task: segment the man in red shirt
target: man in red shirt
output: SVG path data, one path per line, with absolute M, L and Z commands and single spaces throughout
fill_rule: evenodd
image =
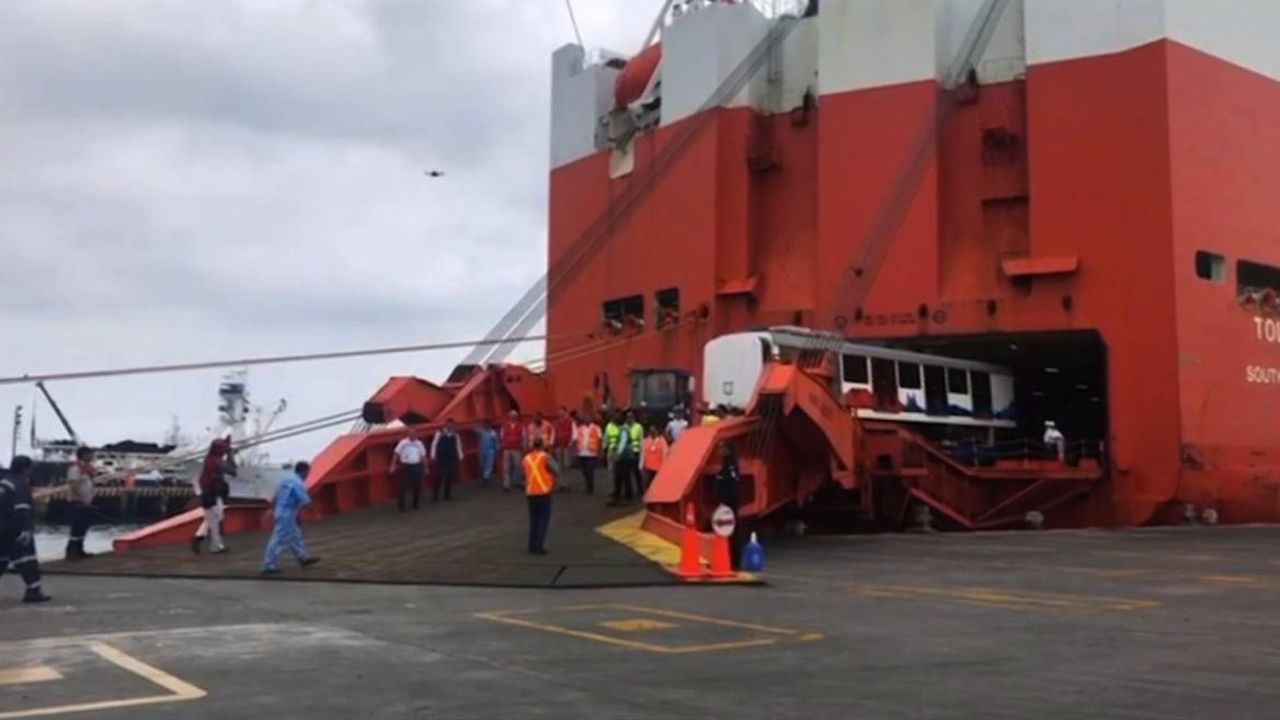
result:
M 519 415 L 516 410 L 511 410 L 506 421 L 502 425 L 499 430 L 499 440 L 501 452 L 501 467 L 503 478 L 503 492 L 510 492 L 513 485 L 522 486 L 521 478 L 524 444 L 524 428 L 520 421 Z
M 572 443 L 576 421 L 574 417 L 565 406 L 560 406 L 556 419 L 552 423 L 554 441 L 552 445 L 553 458 L 563 473 L 572 467 L 570 460 L 571 458 L 570 447 Z M 568 482 L 560 482 L 557 489 L 562 492 L 567 492 L 570 488 Z

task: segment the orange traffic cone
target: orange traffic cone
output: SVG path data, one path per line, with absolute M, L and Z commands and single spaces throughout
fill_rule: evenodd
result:
M 714 578 L 735 578 L 738 574 L 733 570 L 730 557 L 729 539 L 716 532 L 713 536 L 709 575 Z
M 689 579 L 701 578 L 705 574 L 701 564 L 698 534 L 695 525 L 694 505 L 690 502 L 687 507 L 682 535 L 680 563 L 675 573 L 679 577 Z

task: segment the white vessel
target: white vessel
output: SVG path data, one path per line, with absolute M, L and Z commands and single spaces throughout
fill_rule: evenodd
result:
M 252 440 L 266 433 L 288 406 L 283 398 L 270 408 L 253 404 L 247 390 L 248 370 L 238 370 L 223 376 L 218 392 L 219 398 L 217 422 L 197 439 L 182 438 L 180 430 L 171 431 L 170 442 L 175 446 L 169 457 L 184 459 L 173 471 L 177 479 L 195 484 L 198 480 L 204 455 L 213 439 L 221 437 L 230 437 L 235 450 L 238 475 L 229 479 L 232 499 L 270 499 L 280 481 L 290 469 L 289 463 L 273 463 L 268 453 L 260 446 L 252 446 Z

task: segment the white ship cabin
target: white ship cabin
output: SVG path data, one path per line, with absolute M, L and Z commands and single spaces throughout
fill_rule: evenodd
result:
M 792 362 L 801 352 L 817 350 L 834 353 L 840 392 L 843 400 L 859 418 L 914 423 L 991 428 L 1016 428 L 1012 370 L 998 365 L 851 342 L 839 335 L 784 325 L 759 331 L 728 334 L 708 342 L 704 349 L 703 399 L 709 406 L 743 410 L 749 405 L 767 361 Z

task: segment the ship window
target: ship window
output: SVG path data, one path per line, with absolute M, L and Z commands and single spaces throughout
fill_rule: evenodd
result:
M 898 362 L 898 384 L 901 389 L 921 389 L 922 385 L 921 374 L 921 369 L 919 363 L 902 362 Z
M 655 292 L 656 318 L 656 326 L 661 327 L 665 325 L 679 322 L 680 301 L 678 288 L 669 288 Z
M 1201 250 L 1195 253 L 1195 271 L 1198 278 L 1216 283 L 1221 283 L 1225 281 L 1225 259 L 1222 255 Z
M 965 369 L 949 368 L 947 371 L 947 380 L 948 392 L 955 394 L 968 394 L 968 373 Z
M 865 385 L 870 384 L 870 377 L 867 357 L 863 355 L 846 354 L 842 357 L 843 367 L 842 373 L 844 382 Z
M 1280 292 L 1280 269 L 1270 266 L 1239 259 L 1237 263 L 1237 275 L 1238 293 L 1243 294 L 1249 290 L 1262 290 L 1268 288 Z
M 607 323 L 612 322 L 623 323 L 629 318 L 635 318 L 642 321 L 644 317 L 644 299 L 642 295 L 636 295 L 607 301 L 602 304 L 603 319 Z

